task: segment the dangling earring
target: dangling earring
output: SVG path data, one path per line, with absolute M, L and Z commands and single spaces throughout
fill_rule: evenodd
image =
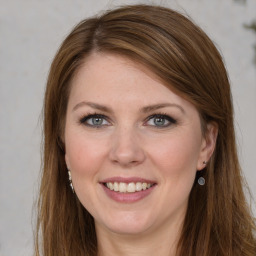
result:
M 202 186 L 205 185 L 205 178 L 201 176 L 201 177 L 198 178 L 198 184 Z M 203 163 L 206 167 L 207 162 L 205 161 L 203 161 Z
M 68 170 L 69 179 L 70 185 L 71 188 L 73 193 L 74 193 L 74 188 L 72 183 L 72 179 L 70 170 Z

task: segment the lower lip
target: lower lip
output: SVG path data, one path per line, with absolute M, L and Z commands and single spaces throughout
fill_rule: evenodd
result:
M 104 184 L 101 184 L 103 188 L 103 189 L 107 195 L 109 197 L 115 201 L 123 203 L 132 203 L 141 200 L 146 197 L 154 190 L 155 186 L 155 185 L 145 190 L 140 191 L 131 193 L 124 193 L 116 192 L 107 188 Z

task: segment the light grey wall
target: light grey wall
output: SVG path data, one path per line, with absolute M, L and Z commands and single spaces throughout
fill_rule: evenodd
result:
M 36 195 L 40 165 L 40 146 L 41 124 L 39 120 L 46 79 L 50 63 L 60 43 L 74 25 L 82 19 L 104 9 L 123 4 L 142 3 L 161 3 L 188 13 L 210 36 L 216 43 L 224 56 L 232 85 L 236 118 L 239 148 L 241 163 L 253 194 L 256 195 L 256 155 L 255 151 L 256 139 L 256 67 L 252 64 L 254 52 L 252 47 L 256 40 L 255 35 L 251 31 L 243 29 L 243 24 L 251 22 L 256 16 L 256 0 L 247 0 L 246 6 L 230 0 L 208 0 L 144 1 L 72 0 L 42 0 L 0 0 L 0 125 L 1 129 L 0 136 L 0 256 L 24 256 L 32 255 L 33 238 L 32 231 L 32 208 Z

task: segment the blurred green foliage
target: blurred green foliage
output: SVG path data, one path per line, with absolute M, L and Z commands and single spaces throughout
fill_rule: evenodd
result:
M 255 34 L 256 36 L 256 20 L 252 21 L 250 24 L 246 24 L 243 26 L 247 29 L 248 29 L 252 30 Z M 254 63 L 256 66 L 256 42 L 253 46 L 255 52 L 254 59 Z
M 246 24 L 243 26 L 247 29 L 248 29 L 252 30 L 255 34 L 256 36 L 256 20 L 252 21 L 250 24 Z M 256 43 L 253 45 L 255 53 L 254 59 L 254 63 L 256 66 Z
M 256 36 L 256 19 L 254 20 L 249 24 L 244 24 L 244 26 L 247 30 L 248 29 L 252 30 L 255 34 Z M 255 52 L 254 61 L 255 66 L 256 64 L 256 42 L 253 46 Z M 246 0 L 232 0 L 235 2 L 242 3 L 242 4 L 246 4 Z

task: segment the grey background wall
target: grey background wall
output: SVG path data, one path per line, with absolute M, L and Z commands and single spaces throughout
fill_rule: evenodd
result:
M 192 0 L 141 1 L 77 0 L 72 1 L 44 0 L 12 0 L 6 1 L 0 0 L 0 128 L 0 256 L 24 256 L 32 255 L 33 241 L 33 231 L 35 220 L 33 204 L 35 200 L 38 187 L 38 178 L 40 167 L 40 145 L 42 124 L 40 118 L 45 84 L 50 63 L 60 43 L 75 24 L 84 18 L 95 14 L 101 10 L 124 4 L 143 3 L 152 3 L 161 4 L 186 12 L 209 34 L 223 54 L 230 77 L 234 99 L 235 115 L 240 158 L 244 173 L 255 198 L 256 195 L 256 147 L 256 66 L 253 66 L 253 45 L 256 41 L 255 34 L 251 31 L 244 29 L 243 24 L 251 22 L 256 16 L 256 0 L 250 0 L 244 5 L 237 1 L 227 0 Z

